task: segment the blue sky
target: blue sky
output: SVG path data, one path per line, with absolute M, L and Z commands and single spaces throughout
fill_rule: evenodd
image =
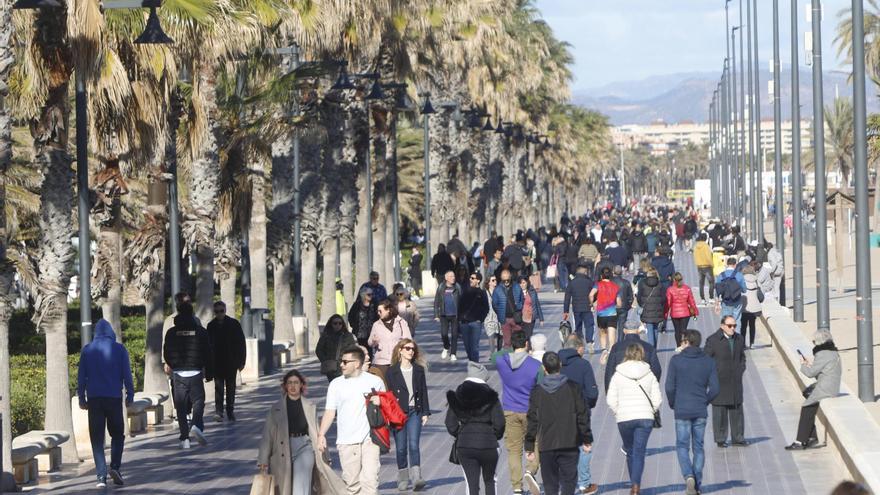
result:
M 570 43 L 575 60 L 573 89 L 577 91 L 604 85 L 616 81 L 626 81 L 680 72 L 721 70 L 726 47 L 724 33 L 725 17 L 724 0 L 535 0 L 536 5 L 559 38 Z M 824 69 L 845 69 L 833 46 L 839 12 L 851 6 L 851 0 L 826 0 L 824 4 L 823 37 Z M 772 54 L 772 0 L 758 0 L 759 50 L 762 68 L 767 68 Z M 791 0 L 779 0 L 780 51 L 783 64 L 788 65 L 789 57 Z M 803 32 L 810 29 L 806 22 L 806 6 L 809 0 L 799 0 L 798 16 L 800 63 L 804 67 Z M 731 26 L 738 22 L 738 8 L 740 0 L 730 2 Z

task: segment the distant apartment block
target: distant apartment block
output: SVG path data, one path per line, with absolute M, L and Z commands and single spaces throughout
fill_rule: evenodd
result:
M 645 125 L 623 125 L 615 127 L 612 131 L 612 137 L 615 145 L 621 145 L 627 149 L 642 149 L 648 151 L 653 155 L 662 155 L 675 150 L 688 144 L 702 145 L 708 142 L 709 138 L 710 127 L 708 123 L 699 123 L 685 122 L 673 124 L 660 122 L 655 124 Z M 773 149 L 775 137 L 773 119 L 761 121 L 761 142 L 762 152 L 767 153 Z M 790 154 L 792 145 L 792 121 L 784 121 L 781 126 L 782 136 L 782 148 L 783 154 Z M 802 149 L 806 150 L 812 146 L 812 139 L 811 120 L 801 120 L 801 139 Z M 730 136 L 733 143 L 739 143 L 738 134 Z M 744 143 L 748 149 L 749 141 L 748 132 L 746 132 Z

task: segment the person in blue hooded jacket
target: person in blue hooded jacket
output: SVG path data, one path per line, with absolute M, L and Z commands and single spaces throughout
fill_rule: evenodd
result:
M 93 456 L 95 462 L 98 488 L 105 488 L 108 474 L 116 485 L 123 485 L 124 481 L 120 471 L 125 438 L 122 392 L 124 386 L 126 404 L 131 404 L 134 399 L 134 388 L 128 352 L 122 344 L 116 342 L 116 336 L 109 322 L 102 318 L 96 323 L 94 340 L 82 349 L 79 362 L 77 394 L 80 408 L 88 411 L 89 432 Z M 104 447 L 105 443 L 105 426 L 111 437 L 111 460 L 109 474 L 107 468 Z

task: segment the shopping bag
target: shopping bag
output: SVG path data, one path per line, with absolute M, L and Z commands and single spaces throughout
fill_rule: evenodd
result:
M 273 475 L 264 473 L 257 473 L 254 477 L 250 493 L 250 495 L 274 495 L 274 479 Z

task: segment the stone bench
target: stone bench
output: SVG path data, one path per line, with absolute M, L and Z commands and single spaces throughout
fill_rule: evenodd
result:
M 164 408 L 163 403 L 169 399 L 169 394 L 166 392 L 137 392 L 135 395 L 135 400 L 144 400 L 149 402 L 149 406 L 145 407 L 147 425 L 157 425 L 163 423 L 164 415 Z
M 273 361 L 276 369 L 292 362 L 291 353 L 294 348 L 294 343 L 286 340 L 273 340 Z
M 141 398 L 140 399 L 136 398 L 132 403 L 127 405 L 126 409 L 129 428 L 129 435 L 132 436 L 136 434 L 145 432 L 147 425 L 147 409 L 151 407 L 152 403 L 149 399 Z
M 15 480 L 22 484 L 29 483 L 35 480 L 40 472 L 45 473 L 56 471 L 60 468 L 62 459 L 60 445 L 68 441 L 70 437 L 67 432 L 35 430 L 14 438 L 12 442 L 12 458 Z

